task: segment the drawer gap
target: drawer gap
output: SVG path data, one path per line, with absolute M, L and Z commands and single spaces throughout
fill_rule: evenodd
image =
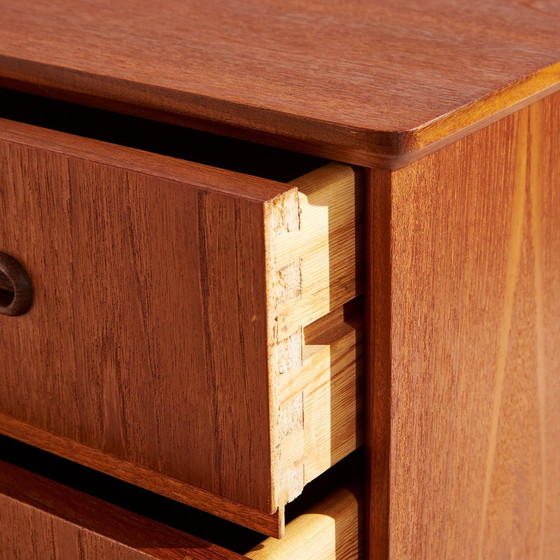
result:
M 5 436 L 0 436 L 0 460 L 31 472 L 60 484 L 109 503 L 204 540 L 242 555 L 249 553 L 249 558 L 253 557 L 250 552 L 261 550 L 261 543 L 267 543 L 266 536 L 135 486 Z M 346 458 L 307 486 L 303 494 L 286 508 L 286 521 L 291 522 L 314 507 L 332 493 L 348 485 L 356 495 L 356 500 L 361 493 L 356 482 L 363 476 L 364 450 L 358 450 Z M 38 506 L 41 497 L 34 496 Z
M 288 182 L 324 165 L 327 161 L 321 158 L 196 130 L 64 101 L 0 87 L 0 117 L 20 122 L 159 154 L 281 182 Z

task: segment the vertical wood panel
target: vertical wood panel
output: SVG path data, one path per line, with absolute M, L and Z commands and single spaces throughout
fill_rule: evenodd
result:
M 391 420 L 391 283 L 392 277 L 390 231 L 391 207 L 390 170 L 370 170 L 367 178 L 366 201 L 370 223 L 366 224 L 367 270 L 367 281 L 369 292 L 366 299 L 368 326 L 366 334 L 368 383 L 368 433 L 366 439 L 367 457 L 370 465 L 368 527 L 368 548 L 372 557 L 383 559 L 389 557 L 389 535 L 387 523 L 391 497 L 389 481 L 390 466 Z
M 506 558 L 548 559 L 557 557 L 560 544 L 560 348 L 560 95 L 553 95 L 389 176 L 372 176 L 373 254 L 370 275 L 372 335 L 370 441 L 373 462 L 370 519 L 370 548 L 374 558 L 409 559 L 430 558 Z

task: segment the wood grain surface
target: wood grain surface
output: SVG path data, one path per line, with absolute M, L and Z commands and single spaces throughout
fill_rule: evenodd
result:
M 560 557 L 560 303 L 560 94 L 554 94 L 398 172 L 376 171 L 371 175 L 371 241 L 370 291 L 372 398 L 369 439 L 372 461 L 370 523 L 370 555 L 380 559 L 468 559 L 513 558 L 548 560 Z
M 273 400 L 279 406 L 273 446 L 276 457 L 276 476 L 279 505 L 289 502 L 299 495 L 305 485 L 361 445 L 364 439 L 365 415 L 364 374 L 364 310 L 362 294 L 365 288 L 365 273 L 363 227 L 364 221 L 364 184 L 362 171 L 340 163 L 330 163 L 291 182 L 297 189 L 287 194 L 284 203 L 271 209 L 269 216 L 268 256 L 269 260 L 269 340 L 272 344 L 270 371 L 276 373 L 272 386 Z M 313 334 L 318 329 L 321 335 Z
M 141 2 L 100 0 L 86 3 L 75 0 L 3 2 L 0 24 L 0 83 L 15 87 L 252 139 L 363 165 L 397 166 L 438 147 L 553 89 L 560 83 L 560 4 L 552 0 L 479 0 L 461 3 L 444 0 L 388 0 L 336 2 L 233 0 Z
M 0 560 L 7 560 L 129 560 L 242 560 L 242 556 L 88 495 L 4 462 L 0 462 Z

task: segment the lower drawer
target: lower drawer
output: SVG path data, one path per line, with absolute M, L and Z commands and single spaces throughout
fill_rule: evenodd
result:
M 290 522 L 282 539 L 268 538 L 255 544 L 255 533 L 231 525 L 233 534 L 227 536 L 236 552 L 133 512 L 10 463 L 0 460 L 0 560 L 134 560 L 138 559 L 181 560 L 240 560 L 244 558 L 255 560 L 358 560 L 364 557 L 364 531 L 361 492 L 354 483 L 340 487 Z M 205 533 L 224 540 L 224 521 L 216 519 L 216 530 L 205 527 Z M 140 490 L 135 489 L 126 498 L 134 504 L 134 492 Z

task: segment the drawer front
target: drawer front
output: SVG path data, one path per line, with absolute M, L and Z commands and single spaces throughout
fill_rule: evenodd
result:
M 360 186 L 351 168 L 332 164 L 288 185 L 3 120 L 0 130 L 0 213 L 0 251 L 13 256 L 29 274 L 33 288 L 33 307 L 20 316 L 0 315 L 4 377 L 0 392 L 0 429 L 4 433 L 269 534 L 281 533 L 283 505 L 300 493 L 304 484 L 359 445 L 362 338 L 361 331 L 344 318 L 344 305 L 361 293 L 358 200 Z

